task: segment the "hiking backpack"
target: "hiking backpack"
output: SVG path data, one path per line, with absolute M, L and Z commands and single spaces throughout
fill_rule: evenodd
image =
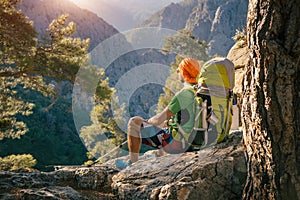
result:
M 198 84 L 194 87 L 195 97 L 195 119 L 194 130 L 191 136 L 190 143 L 196 146 L 204 146 L 211 144 L 222 142 L 229 134 L 229 130 L 231 125 L 232 115 L 231 113 L 232 105 L 233 90 L 235 82 L 234 64 L 226 58 L 220 57 L 209 60 L 203 66 L 199 75 Z

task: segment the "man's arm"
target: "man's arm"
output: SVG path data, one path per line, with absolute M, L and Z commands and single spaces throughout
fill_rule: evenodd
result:
M 167 120 L 174 115 L 168 108 L 165 108 L 162 112 L 154 116 L 149 119 L 148 118 L 148 123 L 153 124 L 151 125 L 159 126 L 165 122 Z

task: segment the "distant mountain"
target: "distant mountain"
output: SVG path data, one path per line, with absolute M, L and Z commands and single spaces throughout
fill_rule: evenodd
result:
M 159 11 L 151 16 L 147 19 L 141 23 L 140 23 L 138 27 L 160 27 L 178 30 L 185 28 L 185 27 L 190 15 L 195 7 L 197 6 L 198 2 L 197 0 L 185 0 L 184 2 L 178 3 L 172 3 Z
M 69 14 L 69 21 L 74 21 L 76 24 L 76 32 L 74 36 L 80 37 L 81 39 L 90 38 L 91 41 L 90 50 L 96 46 L 102 41 L 115 34 L 119 33 L 118 30 L 98 16 L 90 11 L 86 10 L 80 8 L 72 2 L 68 0 L 23 0 L 20 6 L 20 8 L 24 13 L 27 16 L 34 22 L 34 26 L 38 33 L 45 34 L 45 31 L 49 24 L 60 15 L 65 14 Z
M 233 45 L 234 43 L 232 38 L 235 34 L 237 30 L 241 30 L 246 27 L 246 21 L 248 4 L 248 0 L 213 0 L 215 1 L 207 0 L 186 0 L 182 2 L 171 4 L 160 11 L 156 13 L 139 25 L 141 27 L 162 27 L 177 30 L 183 29 L 184 28 L 192 32 L 195 37 L 205 41 L 209 46 L 208 50 L 210 55 L 218 54 L 219 55 L 225 56 Z
M 116 27 L 120 31 L 124 31 L 133 28 L 156 12 L 173 2 L 179 2 L 183 0 L 125 0 L 127 1 L 121 0 L 94 0 L 78 1 L 74 0 L 75 3 L 82 8 L 85 8 L 95 13 L 99 16 L 104 19 L 109 23 Z

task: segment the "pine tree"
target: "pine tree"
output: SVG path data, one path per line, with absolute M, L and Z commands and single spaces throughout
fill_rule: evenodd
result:
M 191 32 L 187 31 L 183 29 L 184 30 L 179 30 L 178 33 L 165 39 L 163 52 L 164 51 L 170 53 L 175 53 L 181 57 L 185 58 L 187 57 L 191 57 L 197 60 L 201 61 L 205 61 L 209 59 L 209 57 L 207 53 L 207 46 L 206 42 L 194 37 Z
M 106 153 L 124 140 L 124 132 L 122 131 L 120 126 L 124 126 L 125 121 L 124 114 L 124 106 L 118 106 L 118 98 L 115 94 L 114 88 L 109 87 L 109 83 L 108 78 L 104 78 L 105 76 L 103 68 L 98 69 L 90 66 L 90 67 L 85 69 L 82 76 L 87 77 L 94 80 L 100 80 L 97 85 L 95 94 L 93 98 L 94 102 L 93 108 L 90 114 L 91 125 L 83 126 L 80 131 L 80 136 L 82 139 L 90 154 L 94 156 L 94 157 L 98 157 Z M 84 81 L 86 82 L 79 84 L 85 87 L 85 91 L 89 93 L 89 81 L 83 79 L 78 81 Z M 93 94 L 87 94 L 88 97 Z M 94 76 L 96 78 L 90 78 Z
M 0 0 L 0 54 L 1 58 L 0 63 L 0 141 L 5 137 L 12 138 L 19 138 L 29 130 L 25 123 L 16 119 L 18 115 L 27 116 L 31 114 L 34 104 L 22 99 L 19 94 L 19 90 L 26 91 L 34 90 L 40 92 L 45 95 L 54 94 L 54 86 L 46 82 L 46 78 L 50 77 L 58 81 L 63 80 L 73 81 L 80 64 L 85 60 L 89 41 L 69 37 L 75 32 L 75 24 L 71 22 L 66 26 L 68 16 L 64 15 L 53 21 L 48 28 L 49 36 L 45 41 L 41 42 L 37 40 L 37 34 L 32 25 L 32 22 L 16 7 L 20 0 Z

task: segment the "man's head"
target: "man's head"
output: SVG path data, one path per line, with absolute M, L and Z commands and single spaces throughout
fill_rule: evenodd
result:
M 192 58 L 185 58 L 185 59 L 181 61 L 177 70 L 179 71 L 185 82 L 192 84 L 197 84 L 197 78 L 199 74 L 200 70 L 200 67 L 199 62 Z

